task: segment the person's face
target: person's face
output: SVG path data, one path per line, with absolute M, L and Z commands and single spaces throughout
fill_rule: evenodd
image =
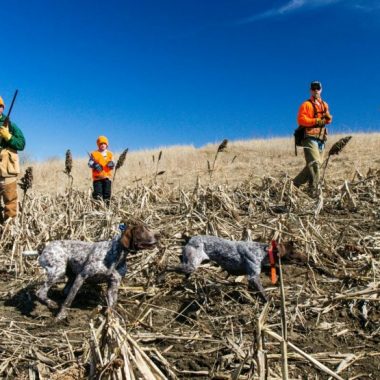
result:
M 102 151 L 106 150 L 107 148 L 107 144 L 103 143 L 102 142 L 99 146 L 99 150 Z
M 322 88 L 320 87 L 315 87 L 310 90 L 311 94 L 312 97 L 316 98 L 316 99 L 321 97 Z
M 2 115 L 4 110 L 4 106 L 1 105 L 0 108 L 0 117 Z

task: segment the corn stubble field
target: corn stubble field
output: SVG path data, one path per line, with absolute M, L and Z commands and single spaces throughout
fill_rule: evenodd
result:
M 111 208 L 108 210 L 91 202 L 91 178 L 85 159 L 74 159 L 72 169 L 65 173 L 65 159 L 33 164 L 33 187 L 19 192 L 23 208 L 19 219 L 1 227 L 0 334 L 0 378 L 9 379 L 266 379 L 380 379 L 380 307 L 379 303 L 380 247 L 380 179 L 379 134 L 356 134 L 339 155 L 331 156 L 326 170 L 323 195 L 316 199 L 293 187 L 290 180 L 304 164 L 302 152 L 295 158 L 291 139 L 231 142 L 218 151 L 218 144 L 196 149 L 192 147 L 169 147 L 152 151 L 128 153 L 124 165 L 117 171 Z M 112 238 L 122 220 L 143 222 L 162 233 L 160 247 L 128 257 L 129 271 L 119 290 L 119 300 L 115 311 L 104 313 L 104 286 L 83 286 L 70 310 L 68 322 L 56 323 L 54 313 L 36 301 L 34 293 L 42 283 L 44 277 L 35 259 L 21 254 L 26 251 L 36 250 L 45 242 L 56 239 L 73 239 L 96 241 Z M 308 255 L 308 263 L 301 265 L 282 265 L 283 296 L 279 284 L 272 285 L 265 270 L 260 277 L 271 301 L 265 306 L 249 288 L 245 278 L 230 276 L 211 263 L 205 264 L 189 278 L 164 270 L 169 265 L 177 265 L 185 238 L 197 234 L 210 234 L 236 240 L 249 239 L 267 242 L 273 239 L 294 241 L 298 250 Z M 51 290 L 51 297 L 59 303 L 63 300 L 60 285 Z M 331 136 L 326 151 L 337 141 L 344 136 Z

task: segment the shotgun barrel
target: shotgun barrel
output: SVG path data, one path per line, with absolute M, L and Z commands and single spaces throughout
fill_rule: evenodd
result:
M 8 127 L 9 125 L 10 119 L 10 115 L 12 111 L 16 98 L 18 94 L 18 89 L 16 89 L 15 93 L 12 100 L 11 105 L 9 109 L 8 113 L 1 127 Z

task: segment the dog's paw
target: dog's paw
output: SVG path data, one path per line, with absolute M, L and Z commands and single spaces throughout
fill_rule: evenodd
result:
M 66 310 L 61 310 L 57 315 L 55 318 L 56 321 L 59 322 L 66 320 L 68 315 Z

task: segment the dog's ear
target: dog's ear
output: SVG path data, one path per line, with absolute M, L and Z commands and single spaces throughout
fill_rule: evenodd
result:
M 123 231 L 122 235 L 120 239 L 120 243 L 123 247 L 127 249 L 130 248 L 132 239 L 132 231 L 133 227 L 127 226 Z

